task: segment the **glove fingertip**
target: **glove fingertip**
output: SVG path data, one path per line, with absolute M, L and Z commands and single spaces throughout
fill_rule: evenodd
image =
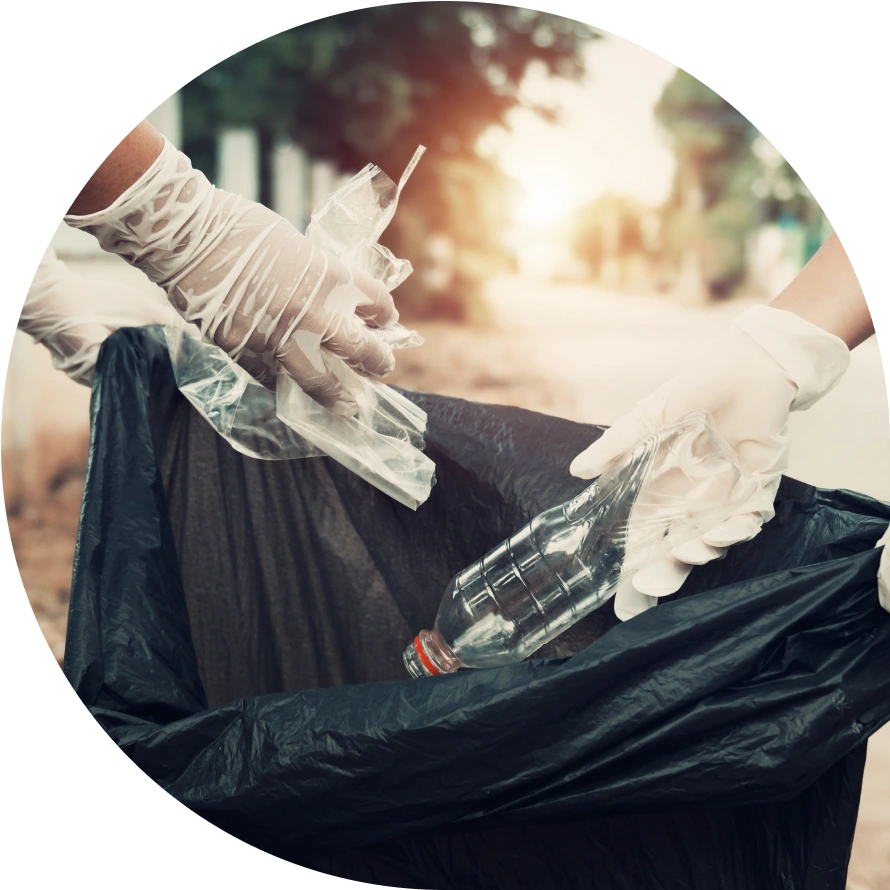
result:
M 342 397 L 330 408 L 334 414 L 347 418 L 355 416 L 358 412 L 358 405 L 355 401 L 348 397 Z
M 586 451 L 574 459 L 570 465 L 569 470 L 570 474 L 581 479 L 591 479 L 601 474 L 604 463 L 596 459 L 591 459 L 588 455 Z
M 623 622 L 628 620 L 657 605 L 657 598 L 642 593 L 635 589 L 632 579 L 625 578 L 620 582 L 615 595 L 613 606 L 616 617 Z
M 591 479 L 601 475 L 610 461 L 624 450 L 621 442 L 616 440 L 613 427 L 573 459 L 569 469 L 571 475 L 584 479 Z
M 355 311 L 358 317 L 378 327 L 387 328 L 395 326 L 398 322 L 399 315 L 390 292 L 382 282 L 372 277 L 362 270 L 352 270 L 354 284 L 365 296 L 369 300 L 366 304 L 359 303 Z
M 702 540 L 705 544 L 718 548 L 725 548 L 752 540 L 761 531 L 762 523 L 759 517 L 751 513 L 738 516 L 734 516 L 702 535 Z
M 702 537 L 687 542 L 675 548 L 671 552 L 673 557 L 683 563 L 690 566 L 697 566 L 704 565 L 714 560 L 722 558 L 725 554 L 727 548 L 715 546 L 707 542 Z
M 640 593 L 655 597 L 660 597 L 672 594 L 679 590 L 692 570 L 693 566 L 670 556 L 653 563 L 637 572 L 633 578 L 633 586 Z

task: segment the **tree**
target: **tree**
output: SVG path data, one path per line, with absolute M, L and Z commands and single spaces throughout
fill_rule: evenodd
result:
M 753 149 L 760 162 L 760 171 L 752 186 L 753 193 L 761 200 L 761 217 L 766 222 L 786 224 L 790 221 L 796 222 L 802 227 L 804 236 L 802 261 L 807 262 L 819 248 L 830 232 L 828 221 L 820 206 L 793 168 L 771 144 L 761 134 L 754 142 Z
M 257 129 L 264 158 L 261 171 L 261 200 L 269 200 L 268 150 L 277 137 L 288 137 L 304 146 L 313 157 L 331 160 L 344 170 L 357 170 L 371 159 L 392 175 L 398 175 L 419 143 L 430 149 L 414 175 L 400 212 L 384 239 L 393 250 L 412 259 L 421 253 L 421 242 L 432 234 L 446 235 L 453 241 L 462 292 L 448 304 L 457 316 L 472 302 L 484 271 L 478 259 L 503 257 L 499 231 L 506 221 L 508 184 L 501 170 L 475 153 L 479 137 L 490 125 L 503 124 L 508 111 L 519 103 L 519 86 L 530 62 L 540 60 L 551 74 L 572 78 L 582 74 L 582 45 L 598 35 L 589 27 L 554 15 L 493 4 L 434 2 L 375 7 L 327 18 L 278 34 L 233 56 L 191 82 L 183 90 L 185 146 L 198 165 L 212 170 L 217 130 L 223 126 L 249 126 Z M 400 305 L 429 306 L 431 294 L 423 292 L 422 276 L 411 277 L 400 294 Z M 538 108 L 542 114 L 555 115 L 553 108 Z
M 679 70 L 666 86 L 654 112 L 671 139 L 678 163 L 672 193 L 664 209 L 668 246 L 680 271 L 680 289 L 694 298 L 728 296 L 744 279 L 747 268 L 747 244 L 750 233 L 764 222 L 788 215 L 806 225 L 820 226 L 822 213 L 791 166 L 774 151 L 763 150 L 768 144 L 755 127 L 728 102 L 683 70 Z
M 605 287 L 618 288 L 625 284 L 624 269 L 628 264 L 641 261 L 650 263 L 654 260 L 653 235 L 646 229 L 652 213 L 634 198 L 625 195 L 606 193 L 575 213 L 572 228 L 572 245 L 575 255 L 587 265 L 595 279 Z
M 679 70 L 666 87 L 655 109 L 656 117 L 670 134 L 677 160 L 677 168 L 671 197 L 666 208 L 670 243 L 681 266 L 681 286 L 687 296 L 693 299 L 726 293 L 740 282 L 745 272 L 744 237 L 756 221 L 754 196 L 750 188 L 756 174 L 756 159 L 750 150 L 757 133 L 750 123 L 729 103 L 685 71 Z

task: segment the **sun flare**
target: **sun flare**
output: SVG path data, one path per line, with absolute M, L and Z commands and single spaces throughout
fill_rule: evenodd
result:
M 558 222 L 568 215 L 573 206 L 573 201 L 567 192 L 550 183 L 544 182 L 524 183 L 524 195 L 517 205 L 515 211 L 516 221 L 524 225 L 539 226 L 548 226 Z

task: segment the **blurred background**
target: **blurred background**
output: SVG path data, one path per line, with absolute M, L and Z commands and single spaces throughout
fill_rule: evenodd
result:
M 400 353 L 392 384 L 515 406 L 590 422 L 610 424 L 751 304 L 769 301 L 797 273 L 831 232 L 830 222 L 790 164 L 746 118 L 694 77 L 635 45 L 567 19 L 508 6 L 451 2 L 383 6 L 328 18 L 274 36 L 231 57 L 193 80 L 150 115 L 152 122 L 219 186 L 268 205 L 303 229 L 318 202 L 370 161 L 397 179 L 419 144 L 428 146 L 381 241 L 414 264 L 414 273 L 394 294 L 404 321 L 426 336 L 425 346 Z M 88 392 L 53 369 L 47 353 L 19 332 L 13 346 L 3 407 L 2 456 L 4 494 L 16 556 L 38 621 L 56 657 L 62 660 L 72 558 L 88 443 Z M 794 417 L 791 475 L 819 486 L 851 488 L 890 500 L 890 442 L 886 389 L 875 338 L 856 349 L 850 370 L 839 388 L 808 412 Z M 890 886 L 890 733 L 873 738 L 850 881 L 851 890 Z M 61 226 L 52 242 L 57 254 L 83 276 L 129 283 L 164 299 L 155 287 L 84 233 Z

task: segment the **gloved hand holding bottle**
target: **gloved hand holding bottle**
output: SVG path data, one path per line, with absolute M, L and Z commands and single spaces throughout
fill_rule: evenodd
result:
M 638 405 L 572 462 L 571 473 L 586 480 L 598 476 L 611 461 L 645 436 L 697 409 L 710 413 L 717 432 L 736 452 L 740 465 L 754 477 L 758 490 L 727 520 L 640 571 L 620 587 L 615 598 L 616 613 L 624 620 L 656 604 L 657 598 L 677 591 L 693 567 L 722 556 L 728 546 L 752 539 L 774 514 L 773 501 L 789 457 L 789 412 L 808 408 L 838 384 L 849 363 L 849 350 L 873 334 L 871 318 L 856 277 L 838 238 L 833 235 L 794 281 L 771 305 L 752 308 L 739 317 L 724 336 Z
M 351 270 L 310 243 L 294 226 L 268 208 L 217 188 L 149 124 L 142 123 L 120 144 L 82 191 L 64 221 L 96 236 L 104 250 L 120 255 L 164 289 L 175 308 L 261 382 L 272 388 L 281 368 L 315 400 L 338 413 L 353 414 L 357 406 L 332 369 L 339 359 L 364 376 L 383 377 L 394 368 L 392 349 L 374 329 L 391 327 L 399 320 L 391 296 L 381 284 L 359 270 Z

